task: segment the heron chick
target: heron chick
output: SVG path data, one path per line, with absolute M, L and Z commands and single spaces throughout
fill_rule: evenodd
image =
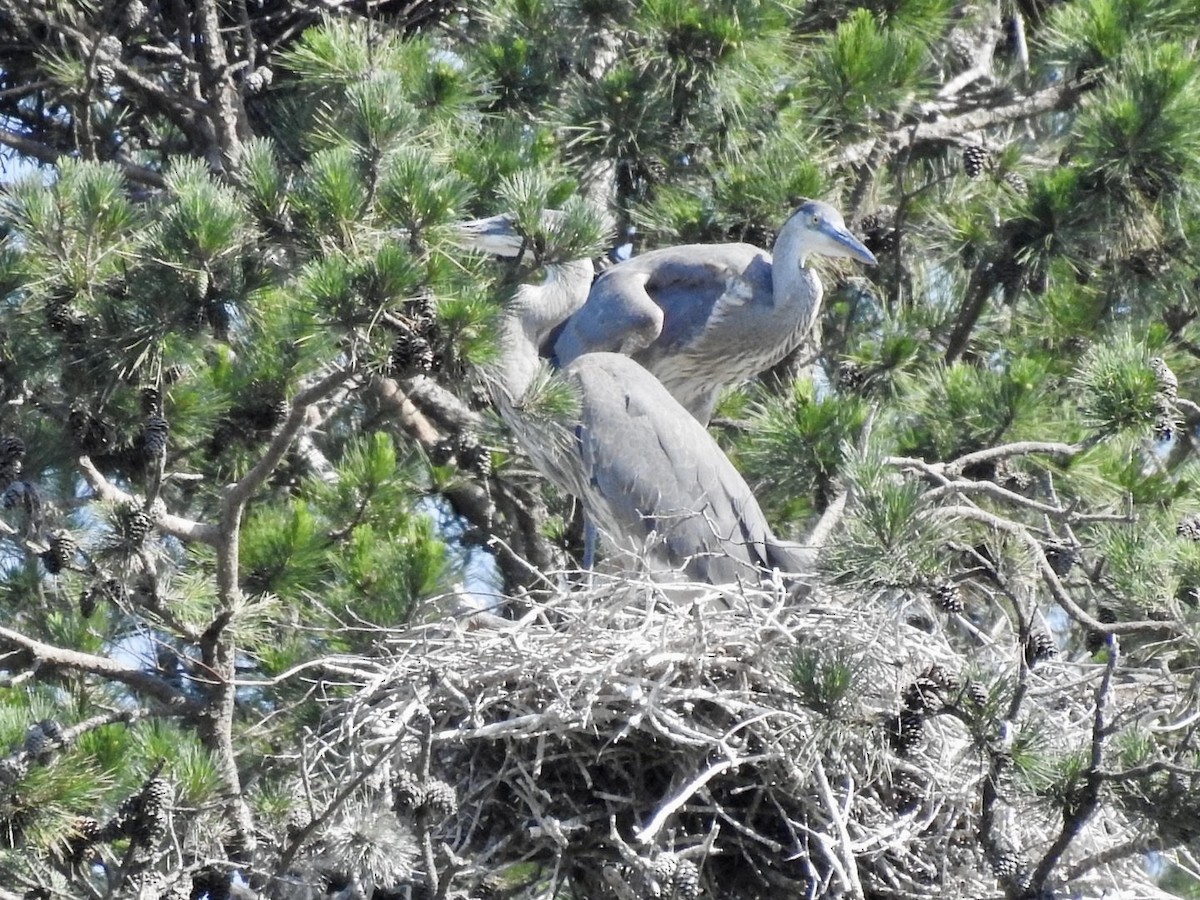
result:
M 625 355 L 605 352 L 586 353 L 575 358 L 557 374 L 571 385 L 578 403 L 575 415 L 559 420 L 536 414 L 532 396 L 548 376 L 550 364 L 540 352 L 550 335 L 586 301 L 594 272 L 589 260 L 546 266 L 544 280 L 520 284 L 501 317 L 498 330 L 499 352 L 485 371 L 495 404 L 540 472 L 582 503 L 586 515 L 618 550 L 646 560 L 655 571 L 682 571 L 692 580 L 721 585 L 777 568 L 797 572 L 801 563 L 792 546 L 776 539 L 750 488 L 704 427 L 643 367 Z M 464 242 L 483 249 L 523 246 L 508 216 L 496 216 L 462 226 Z
M 583 354 L 600 351 L 628 354 L 656 377 L 700 423 L 709 423 L 721 388 L 752 378 L 781 361 L 803 341 L 815 324 L 824 290 L 819 277 L 806 263 L 813 256 L 843 257 L 874 266 L 876 257 L 848 230 L 841 214 L 827 202 L 805 201 L 779 229 L 772 254 L 747 243 L 689 244 L 652 250 L 611 267 L 596 279 L 585 304 L 567 320 L 554 344 L 554 355 L 562 367 Z

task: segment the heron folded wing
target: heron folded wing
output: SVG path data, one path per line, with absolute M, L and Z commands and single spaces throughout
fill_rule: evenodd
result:
M 583 499 L 598 526 L 624 547 L 646 550 L 673 568 L 683 568 L 692 578 L 715 583 L 728 582 L 766 564 L 765 541 L 771 537 L 768 525 L 748 486 L 706 430 L 679 406 L 656 379 L 627 357 L 611 354 L 587 354 L 568 369 L 580 381 L 585 402 L 581 420 L 580 448 L 593 492 Z

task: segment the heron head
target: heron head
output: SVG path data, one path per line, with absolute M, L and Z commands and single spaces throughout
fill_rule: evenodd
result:
M 518 215 L 507 213 L 460 223 L 455 226 L 455 238 L 459 246 L 535 266 L 555 265 L 597 256 L 606 245 L 614 223 L 607 211 L 578 198 L 571 198 L 563 209 L 543 209 L 527 220 Z
M 856 237 L 847 228 L 842 214 L 830 204 L 816 200 L 808 200 L 801 205 L 785 225 L 785 229 L 798 228 L 802 256 L 819 255 L 850 258 L 868 265 L 877 265 L 877 260 L 873 253 Z
M 528 238 L 518 230 L 513 216 L 506 213 L 492 216 L 460 223 L 455 226 L 455 236 L 457 243 L 465 249 L 474 250 L 495 256 L 511 259 L 529 251 Z

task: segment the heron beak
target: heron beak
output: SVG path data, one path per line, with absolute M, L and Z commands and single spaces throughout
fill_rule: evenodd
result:
M 510 216 L 503 214 L 460 223 L 454 226 L 454 238 L 460 247 L 510 259 L 518 256 L 525 248 L 525 241 L 515 228 Z
M 842 255 L 868 265 L 877 265 L 877 260 L 873 253 L 856 237 L 843 227 L 830 226 L 826 232 L 829 237 L 838 245 Z

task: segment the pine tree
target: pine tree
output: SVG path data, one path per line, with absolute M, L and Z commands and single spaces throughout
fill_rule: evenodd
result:
M 800 197 L 833 199 L 881 261 L 869 273 L 826 265 L 821 328 L 795 358 L 723 397 L 716 432 L 783 534 L 804 540 L 820 521 L 831 526 L 812 589 L 868 608 L 875 623 L 945 640 L 946 660 L 898 659 L 889 695 L 848 643 L 802 648 L 784 666 L 825 782 L 796 786 L 796 794 L 827 792 L 894 844 L 858 860 L 871 896 L 974 895 L 950 879 L 1015 898 L 1075 889 L 1069 879 L 1159 853 L 1134 895 L 1186 884 L 1170 854 L 1196 840 L 1198 767 L 1187 724 L 1200 572 L 1192 483 L 1200 410 L 1195 266 L 1188 251 L 1200 233 L 1200 72 L 1192 51 L 1200 14 L 1189 0 L 775 4 L 749 0 L 402 2 L 327 4 L 72 4 L 37 0 L 4 6 L 0 140 L 9 150 L 0 209 L 0 540 L 8 563 L 0 571 L 0 882 L 79 896 L 163 893 L 216 897 L 244 879 L 263 897 L 284 896 L 268 872 L 306 881 L 313 891 L 436 889 L 440 872 L 457 879 L 513 797 L 485 808 L 478 769 L 519 758 L 519 741 L 452 772 L 446 735 L 483 712 L 448 713 L 471 690 L 436 665 L 390 692 L 442 697 L 394 739 L 360 727 L 369 751 L 404 737 L 372 771 L 330 713 L 394 647 L 381 637 L 444 612 L 439 598 L 486 566 L 502 592 L 535 598 L 575 552 L 573 505 L 533 472 L 491 410 L 479 372 L 494 350 L 492 326 L 514 273 L 456 248 L 450 226 L 469 217 L 514 211 L 527 223 L 579 193 L 607 207 L 635 251 L 681 241 L 745 240 L 765 247 Z M 521 878 L 507 864 L 538 866 L 531 883 L 568 876 L 581 894 L 601 890 L 600 871 L 656 896 L 752 896 L 747 887 L 681 805 L 672 846 L 622 846 L 598 802 L 573 870 L 550 838 L 509 860 L 491 856 L 477 887 Z M 857 834 L 792 843 L 794 823 L 758 833 L 798 893 L 836 891 Z M 697 773 L 656 769 L 616 788 L 632 730 L 605 742 L 585 796 L 616 798 L 690 783 Z M 1045 700 L 1067 680 L 1087 690 L 1061 694 L 1089 725 L 1066 747 Z M 585 253 L 580 235 L 533 234 L 539 264 Z M 751 788 L 713 770 L 706 795 L 733 817 Z M 903 844 L 883 812 L 928 817 L 922 843 Z M 940 776 L 951 746 L 978 763 L 967 788 Z M 1102 814 L 1129 827 L 1110 847 L 1085 843 Z M 471 833 L 450 866 L 438 843 L 473 815 Z M 1048 828 L 1036 842 L 1012 822 L 1028 813 Z M 554 822 L 589 822 L 555 794 Z M 940 853 L 925 875 L 896 861 Z

